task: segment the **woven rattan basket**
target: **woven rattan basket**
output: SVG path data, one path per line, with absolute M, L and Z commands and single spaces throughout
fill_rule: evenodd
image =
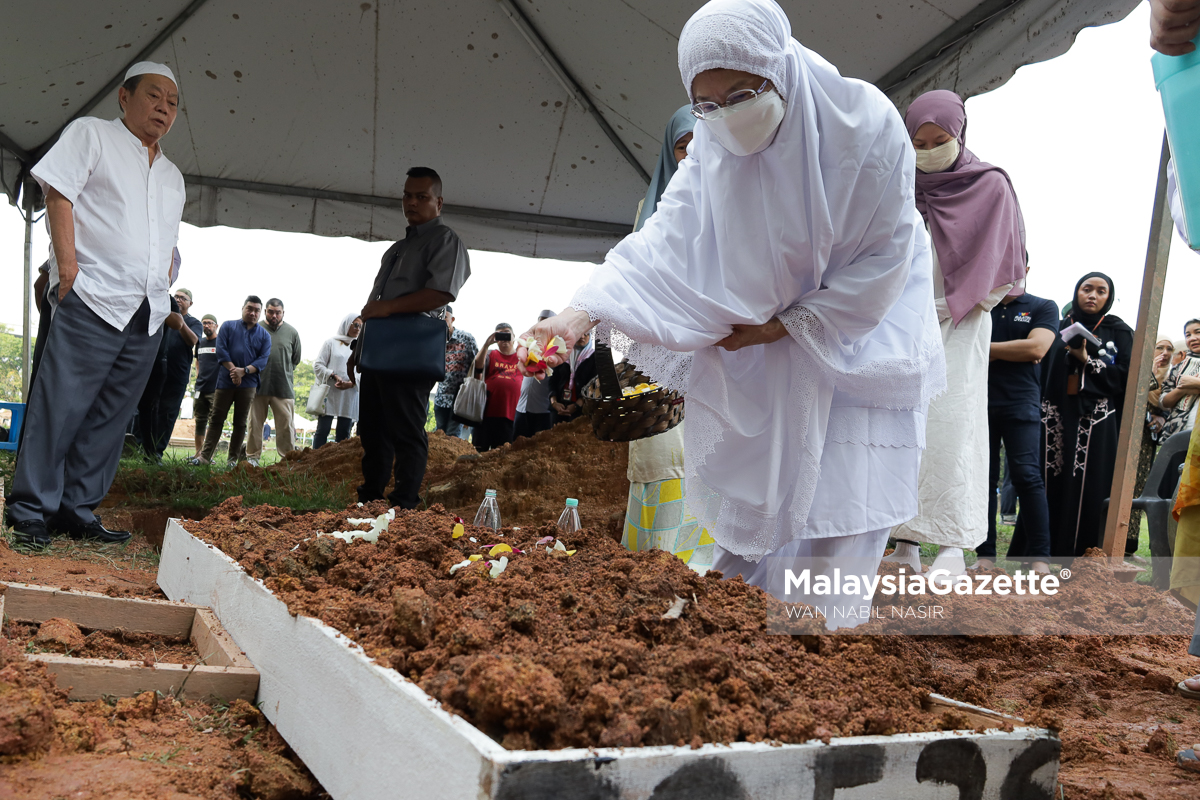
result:
M 680 423 L 684 417 L 684 400 L 678 393 L 661 388 L 638 395 L 626 397 L 622 395 L 621 388 L 651 381 L 626 360 L 614 366 L 611 353 L 606 345 L 597 345 L 596 355 L 597 376 L 581 391 L 582 411 L 591 418 L 594 434 L 599 440 L 617 442 L 638 440 L 665 432 Z

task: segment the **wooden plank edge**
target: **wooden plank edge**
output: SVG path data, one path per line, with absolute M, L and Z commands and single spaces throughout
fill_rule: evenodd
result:
M 191 639 L 206 666 L 224 666 L 254 669 L 253 665 L 221 625 L 214 612 L 206 608 L 198 608 L 195 614 L 191 635 Z
M 119 628 L 132 632 L 179 637 L 189 636 L 193 625 L 195 612 L 202 607 L 191 604 L 135 598 L 115 598 L 104 594 L 79 590 L 65 591 L 56 587 L 15 583 L 5 583 L 4 588 L 7 613 L 15 620 L 40 623 L 55 617 L 66 617 L 81 627 L 96 630 L 113 630 Z M 96 611 L 89 607 L 82 614 L 79 606 L 94 605 Z
M 955 711 L 963 714 L 967 719 L 978 727 L 989 728 L 996 728 L 1008 723 L 1016 727 L 1026 726 L 1025 719 L 959 701 L 931 692 L 922 702 L 923 707 L 928 711 L 938 708 Z
M 132 696 L 143 691 L 156 691 L 166 694 L 176 693 L 183 699 L 215 697 L 229 701 L 240 699 L 254 702 L 260 677 L 257 669 L 238 667 L 211 667 L 161 663 L 152 668 L 139 661 L 76 658 L 54 654 L 28 654 L 27 660 L 42 663 L 60 684 L 69 683 L 71 700 L 90 700 L 110 696 Z

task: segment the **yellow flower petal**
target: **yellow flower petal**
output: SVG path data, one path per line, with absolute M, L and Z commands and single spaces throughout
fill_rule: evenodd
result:
M 461 537 L 464 535 L 465 531 L 463 524 L 459 523 L 455 523 L 452 530 L 452 538 L 456 539 Z
M 512 552 L 511 546 L 502 543 L 494 546 L 490 549 L 488 555 L 494 557 L 501 553 L 508 552 Z

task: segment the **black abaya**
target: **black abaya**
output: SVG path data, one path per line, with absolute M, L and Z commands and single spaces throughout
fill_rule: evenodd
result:
M 1096 346 L 1086 343 L 1088 360 L 1085 365 L 1069 352 L 1061 338 L 1056 338 L 1042 366 L 1042 446 L 1044 478 L 1049 509 L 1052 561 L 1082 555 L 1086 549 L 1101 546 L 1104 526 L 1104 500 L 1109 497 L 1115 469 L 1121 415 L 1133 341 L 1133 330 L 1116 316 L 1104 316 L 1092 331 L 1102 342 L 1116 345 L 1115 361 L 1112 365 L 1099 357 Z M 1008 557 L 1016 559 L 1026 554 L 1023 527 L 1019 518 Z M 1069 316 L 1061 321 L 1060 330 L 1075 321 Z M 1078 385 L 1078 393 L 1070 393 L 1071 388 Z

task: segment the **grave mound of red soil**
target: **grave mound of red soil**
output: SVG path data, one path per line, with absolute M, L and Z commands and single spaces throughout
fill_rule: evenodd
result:
M 321 478 L 340 489 L 347 503 L 356 499 L 356 487 L 362 482 L 361 461 L 364 453 L 360 438 L 356 436 L 336 443 L 329 443 L 318 449 L 307 448 L 289 453 L 280 461 L 265 468 L 264 473 L 277 475 L 285 473 L 298 474 Z M 458 437 L 451 437 L 438 430 L 428 434 L 429 447 L 426 474 L 426 484 L 431 476 L 439 476 L 447 472 L 460 456 L 477 456 L 474 446 Z M 389 481 L 388 492 L 392 485 Z
M 583 526 L 614 533 L 618 540 L 628 496 L 627 466 L 628 446 L 623 443 L 600 442 L 592 434 L 589 420 L 582 418 L 480 455 L 470 443 L 437 431 L 429 433 L 429 457 L 422 491 L 428 505 L 440 504 L 453 513 L 471 520 L 489 487 L 498 491 L 503 524 L 525 527 L 556 521 L 569 495 L 577 498 Z M 361 482 L 362 445 L 356 436 L 339 443 L 289 453 L 283 460 L 265 469 L 264 473 L 297 473 L 321 478 L 342 488 L 346 503 L 356 500 L 354 488 Z
M 136 697 L 71 703 L 42 665 L 25 660 L 19 644 L 0 637 L 0 762 L 0 796 L 40 800 L 68 797 L 110 797 L 125 800 L 244 800 L 315 800 L 326 794 L 258 711 L 242 699 L 225 708 L 146 692 Z
M 446 706 L 510 748 L 521 749 L 775 740 L 797 742 L 818 738 L 938 729 L 953 722 L 922 710 L 922 673 L 897 656 L 879 652 L 879 640 L 764 635 L 766 612 L 773 599 L 738 579 L 724 582 L 716 572 L 703 578 L 664 552 L 629 553 L 605 535 L 588 529 L 560 537 L 566 551 L 549 552 L 541 539 L 558 533 L 552 525 L 504 530 L 503 536 L 469 525 L 454 539 L 455 518 L 437 506 L 422 512 L 401 512 L 374 543 L 315 535 L 318 531 L 347 530 L 346 518 L 382 512 L 385 504 L 306 516 L 264 506 L 246 509 L 234 498 L 188 529 L 239 561 L 250 574 L 260 578 L 296 613 L 318 618 L 356 640 L 377 662 L 397 669 Z M 663 618 L 678 597 L 688 602 L 677 618 Z M 509 558 L 506 568 L 492 577 L 501 557 Z
M 427 474 L 427 504 L 442 504 L 446 509 L 467 519 L 472 519 L 487 489 L 497 489 L 503 524 L 525 527 L 556 521 L 568 496 L 577 498 L 583 527 L 613 535 L 619 540 L 630 487 L 627 478 L 628 444 L 597 441 L 592 432 L 590 419 L 580 418 L 480 455 L 477 459 L 453 462 L 445 471 L 431 469 Z

